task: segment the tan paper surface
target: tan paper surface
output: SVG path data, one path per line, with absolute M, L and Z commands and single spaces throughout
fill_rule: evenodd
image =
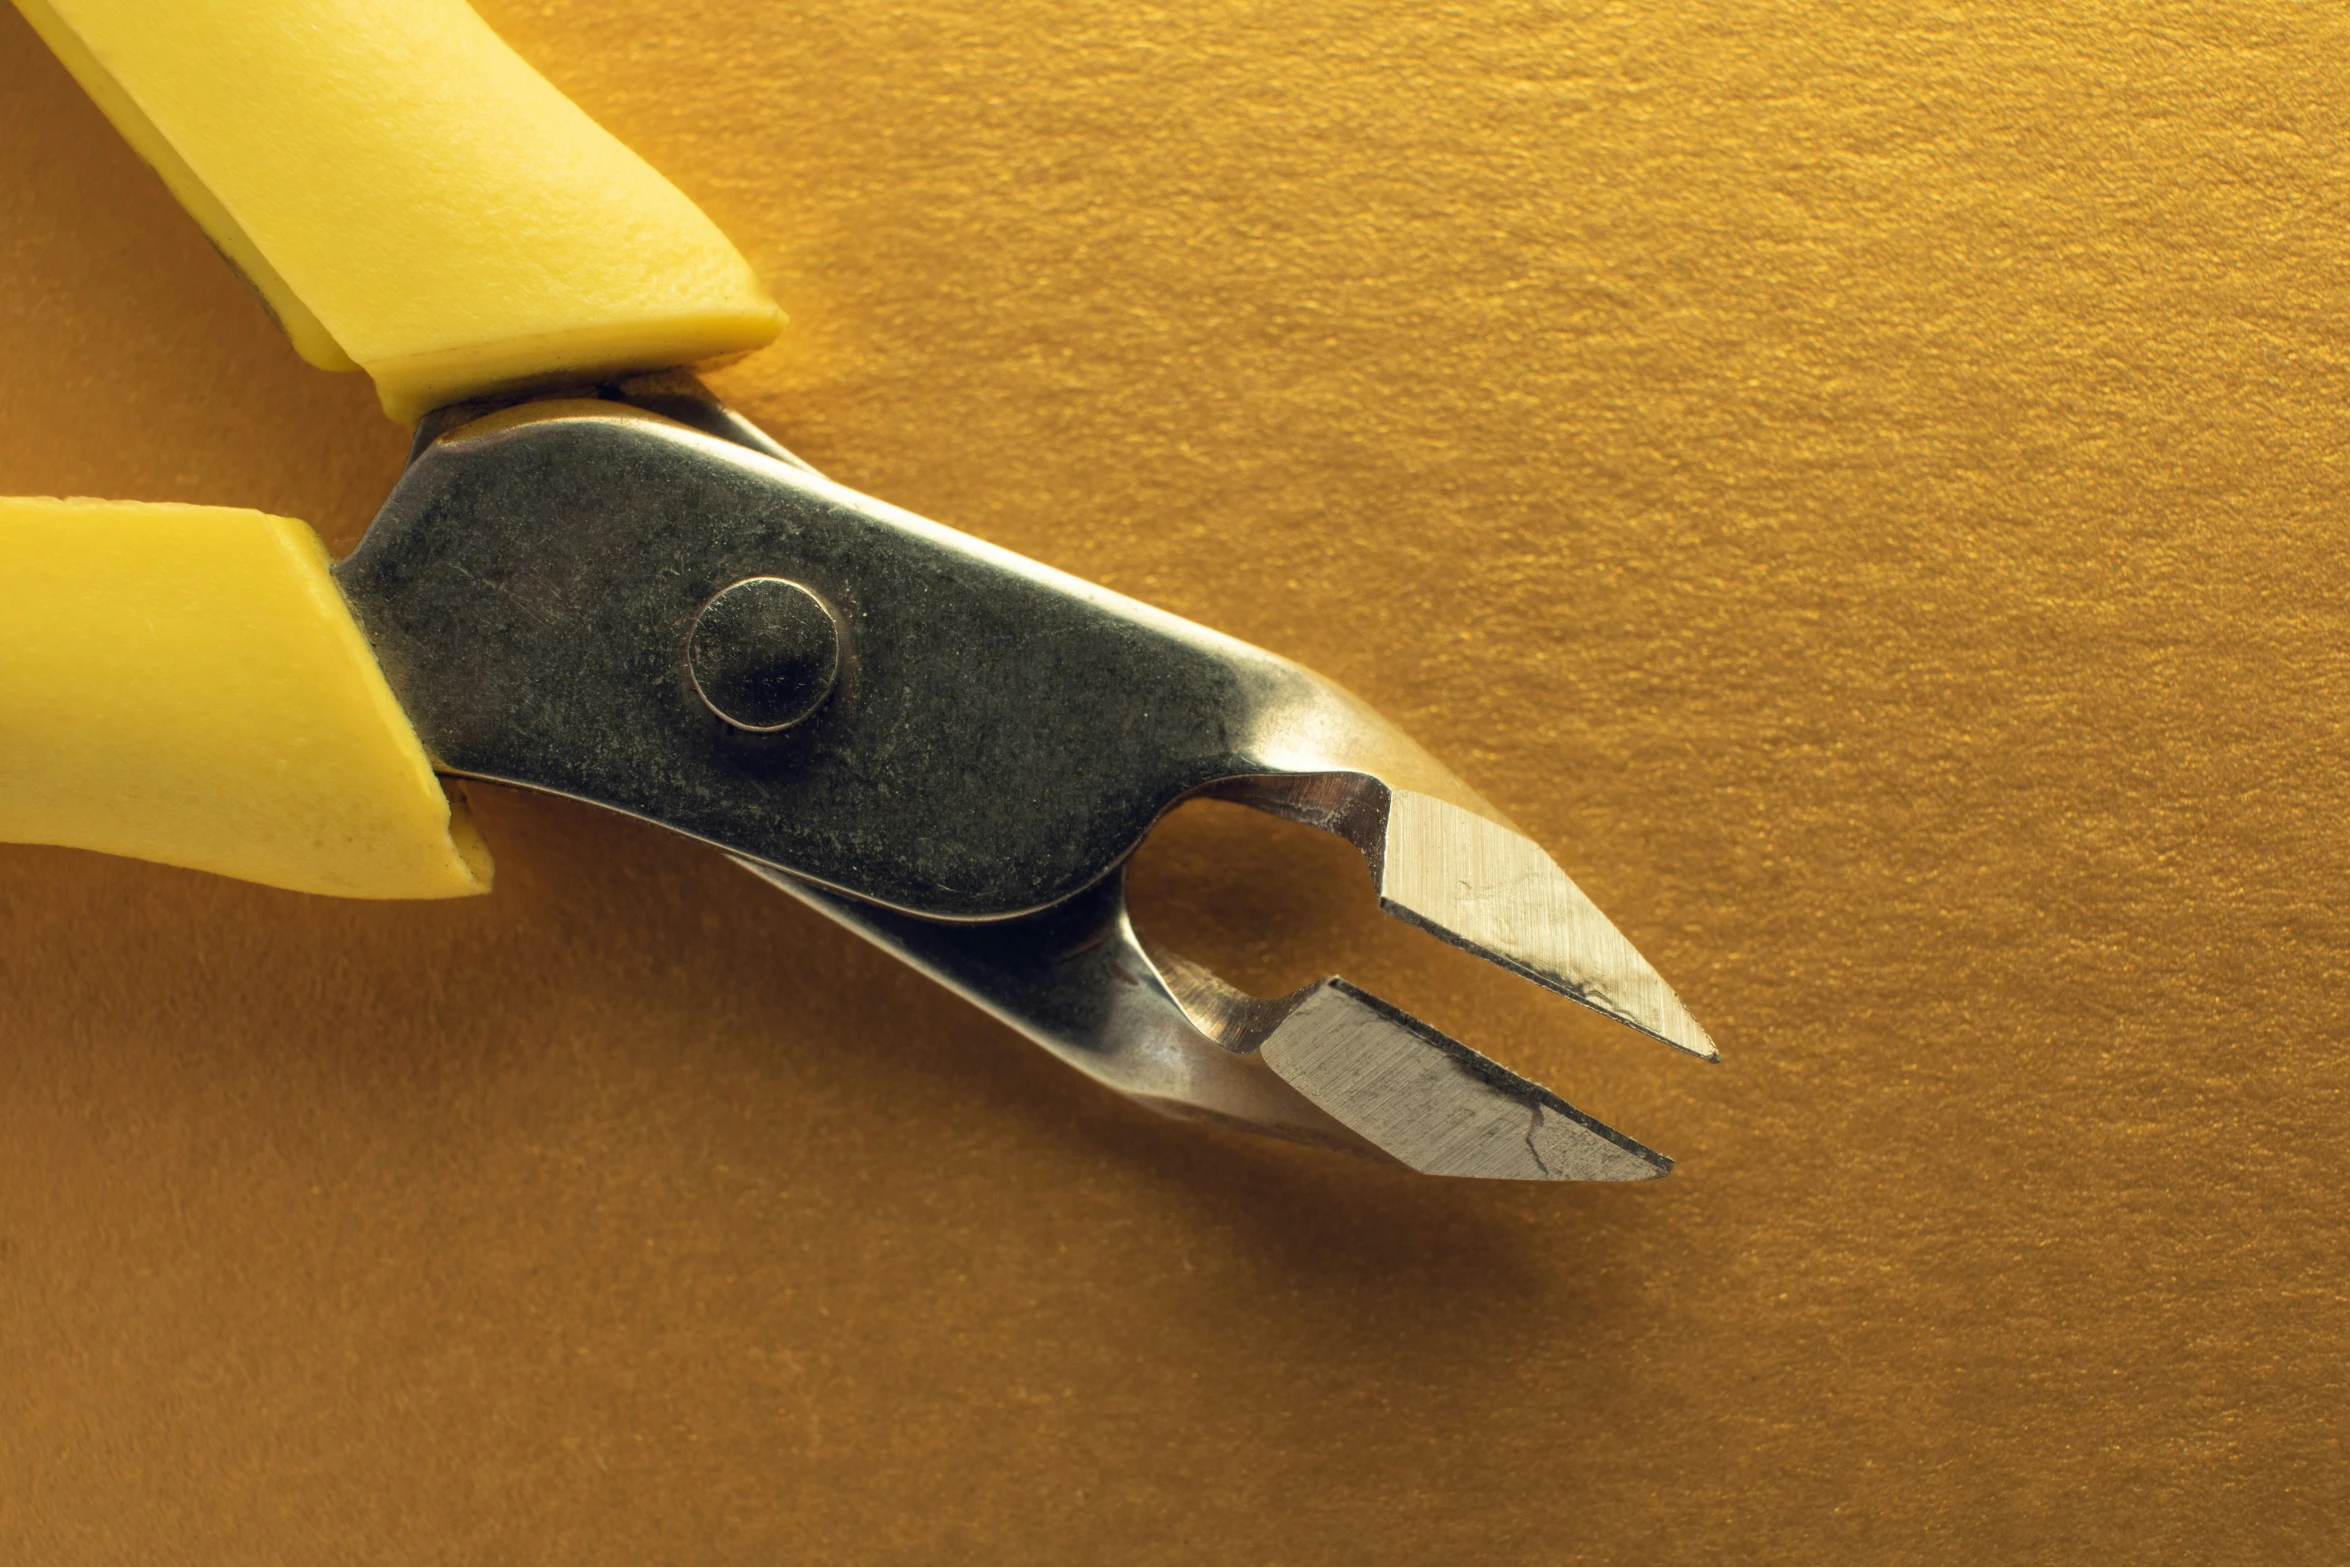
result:
M 2345 1557 L 2346 669 L 2345 12 L 2304 5 L 1829 6 L 850 4 L 495 0 L 483 13 L 561 86 L 704 205 L 770 278 L 795 325 L 717 384 L 826 471 L 897 502 L 1301 659 L 1375 701 L 1551 847 L 1722 1041 L 1715 1070 L 1623 1037 L 1375 915 L 1344 852 L 1222 811 L 1178 820 L 1140 869 L 1142 909 L 1178 946 L 1262 986 L 1333 968 L 1407 1003 L 1684 1162 L 1670 1182 L 1606 1191 L 1441 1184 L 1145 1117 L 703 851 L 577 807 L 479 789 L 500 887 L 470 905 L 345 905 L 60 850 L 0 848 L 0 1559 L 17 1562 L 2337 1562 Z M 404 449 L 361 379 L 309 372 L 12 12 L 0 15 L 0 489 L 257 506 L 354 541 Z

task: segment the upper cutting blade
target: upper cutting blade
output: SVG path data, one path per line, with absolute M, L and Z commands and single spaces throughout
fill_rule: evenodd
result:
M 1431 795 L 1392 789 L 1380 844 L 1378 879 L 1382 907 L 1446 940 L 1683 1051 L 1717 1061 L 1717 1047 L 1669 986 L 1602 912 L 1533 841 L 1487 817 Z

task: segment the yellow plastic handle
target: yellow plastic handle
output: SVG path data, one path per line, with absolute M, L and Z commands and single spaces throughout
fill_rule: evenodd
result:
M 182 865 L 301 891 L 367 898 L 435 898 L 487 891 L 490 861 L 468 822 L 452 808 L 329 575 L 324 547 L 304 524 L 248 510 L 110 501 L 0 498 L 0 841 L 60 844 Z
M 462 0 L 13 0 L 57 55 L 267 302 L 303 356 L 326 369 L 366 368 L 395 419 L 487 391 L 593 373 L 670 367 L 756 347 L 773 338 L 783 318 L 740 254 L 696 206 L 519 59 Z

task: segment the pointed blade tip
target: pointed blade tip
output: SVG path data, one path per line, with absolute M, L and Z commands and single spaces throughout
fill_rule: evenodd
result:
M 1719 1048 L 1706 1030 L 1692 1019 L 1688 1019 L 1684 1029 L 1669 1033 L 1653 1033 L 1652 1036 L 1671 1047 L 1709 1063 L 1718 1064 L 1721 1059 Z

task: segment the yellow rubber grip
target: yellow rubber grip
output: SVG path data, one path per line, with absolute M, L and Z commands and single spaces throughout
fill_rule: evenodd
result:
M 261 295 L 306 359 L 328 369 L 365 368 L 395 419 L 483 392 L 596 373 L 670 367 L 757 347 L 773 338 L 783 318 L 741 255 L 695 205 L 516 56 L 462 0 L 13 0 L 55 53 Z
M 201 869 L 294 890 L 364 898 L 434 898 L 487 891 L 490 861 L 469 823 L 450 804 L 327 571 L 327 553 L 305 524 L 243 509 L 87 500 L 0 498 L 0 841 L 67 845 Z

